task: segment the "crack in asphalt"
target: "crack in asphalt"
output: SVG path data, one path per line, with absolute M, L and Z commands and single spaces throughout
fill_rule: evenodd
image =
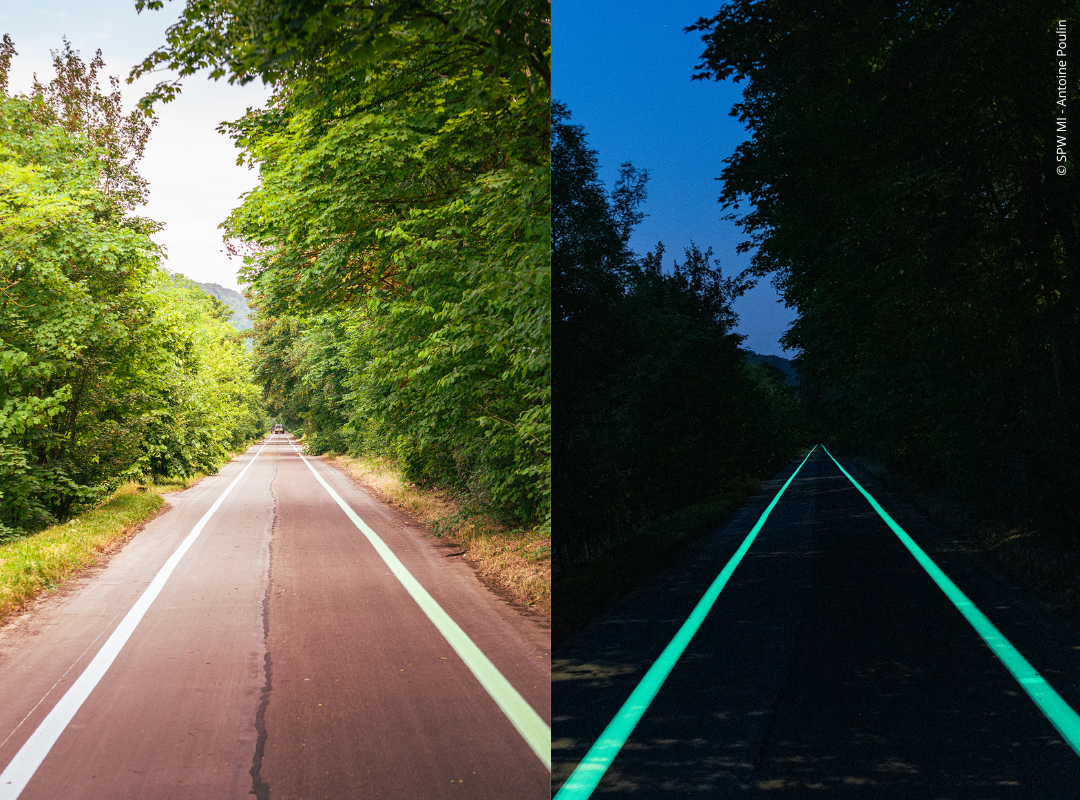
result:
M 277 498 L 273 488 L 278 470 L 276 458 L 273 472 L 270 479 L 270 491 L 273 504 L 273 515 L 269 528 L 267 583 L 262 605 L 262 617 L 265 648 L 264 657 L 264 667 L 265 681 L 260 693 L 260 701 L 256 714 L 255 725 L 257 733 L 256 747 L 250 772 L 252 777 L 252 792 L 258 800 L 269 800 L 270 785 L 261 778 L 261 769 L 267 737 L 265 717 L 272 687 L 272 663 L 269 645 L 269 605 L 273 589 L 273 537 L 277 522 Z

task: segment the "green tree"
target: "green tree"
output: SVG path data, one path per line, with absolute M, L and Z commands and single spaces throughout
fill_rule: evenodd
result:
M 97 94 L 97 72 L 103 65 L 100 54 L 87 66 L 69 46 L 54 55 L 55 79 L 48 84 L 35 83 L 31 96 L 7 96 L 7 72 L 15 49 L 6 35 L 0 50 L 0 256 L 0 536 L 31 531 L 102 495 L 120 480 L 170 465 L 170 472 L 214 468 L 242 430 L 249 434 L 258 391 L 251 383 L 242 345 L 227 335 L 210 298 L 183 288 L 158 267 L 158 249 L 148 236 L 157 225 L 130 212 L 145 195 L 145 183 L 135 171 L 151 127 L 138 115 L 122 115 L 119 93 Z M 182 441 L 167 433 L 182 419 L 198 442 Z
M 117 109 L 118 95 L 87 100 L 80 80 L 88 72 L 66 43 L 63 53 L 53 55 L 58 78 L 46 87 L 36 83 L 31 98 L 0 97 L 0 196 L 4 233 L 0 247 L 0 333 L 5 376 L 0 389 L 0 438 L 5 454 L 2 523 L 13 529 L 36 526 L 94 494 L 94 475 L 108 470 L 132 445 L 131 431 L 117 422 L 121 416 L 142 409 L 146 396 L 139 381 L 137 332 L 141 319 L 140 286 L 154 268 L 155 247 L 147 235 L 152 225 L 123 213 L 137 182 L 124 177 L 131 161 L 137 161 L 146 137 L 131 136 L 127 152 L 104 148 L 100 128 Z M 90 432 L 80 411 L 94 407 L 104 423 Z M 14 49 L 6 34 L 2 46 L 3 86 Z M 135 134 L 149 128 L 136 117 Z M 91 72 L 100 67 L 100 56 L 91 64 Z
M 150 56 L 135 75 L 164 63 L 188 75 L 203 67 L 232 81 L 268 80 L 276 90 L 270 105 L 228 126 L 248 160 L 260 168 L 261 184 L 227 220 L 226 230 L 247 253 L 246 268 L 260 313 L 279 321 L 260 330 L 273 337 L 288 336 L 292 318 L 307 326 L 296 350 L 256 338 L 256 353 L 267 362 L 287 358 L 311 368 L 302 351 L 328 330 L 323 311 L 350 317 L 351 363 L 348 401 L 401 443 L 414 478 L 448 482 L 522 522 L 548 516 L 550 455 L 549 324 L 550 304 L 547 76 L 550 37 L 546 3 L 477 2 L 390 2 L 373 5 L 190 3 L 169 34 L 168 45 Z M 343 411 L 338 400 L 326 405 L 281 410 L 302 417 L 321 443 L 339 440 L 325 425 L 338 425 Z M 295 386 L 274 394 L 284 403 L 311 397 L 312 383 L 296 375 Z M 162 84 L 145 102 L 170 99 L 176 87 Z

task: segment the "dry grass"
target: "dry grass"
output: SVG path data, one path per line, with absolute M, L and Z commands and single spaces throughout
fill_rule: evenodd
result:
M 944 525 L 955 538 L 968 541 L 999 570 L 1020 584 L 1038 593 L 1055 608 L 1075 620 L 1080 620 L 1080 551 L 1077 545 L 1074 524 L 1071 531 L 1064 531 L 1059 520 L 1040 520 L 1010 521 L 994 518 L 976 507 L 953 503 L 925 493 L 915 497 L 915 505 L 928 516 Z
M 328 458 L 375 492 L 379 497 L 435 531 L 436 535 L 454 541 L 464 550 L 463 557 L 473 564 L 482 578 L 514 602 L 549 616 L 551 612 L 551 536 L 539 530 L 512 530 L 483 515 L 465 513 L 459 506 L 440 492 L 420 489 L 402 480 L 399 471 L 386 459 L 334 456 Z

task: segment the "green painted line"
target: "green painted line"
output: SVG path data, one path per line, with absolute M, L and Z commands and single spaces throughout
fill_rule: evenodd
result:
M 825 451 L 841 471 L 864 497 L 991 649 L 1076 753 L 1080 756 L 1080 717 L 959 588 L 944 573 L 878 503 L 839 463 L 823 446 Z
M 722 590 L 750 547 L 783 493 L 794 479 L 812 453 L 812 449 L 776 494 L 744 541 L 713 582 L 668 645 L 649 669 L 612 720 L 555 796 L 554 800 L 584 800 L 590 796 L 638 723 L 680 657 L 700 627 Z
M 409 572 L 380 537 L 366 524 L 322 477 L 302 454 L 298 454 L 320 483 L 359 530 L 363 533 L 392 572 L 483 686 L 549 771 L 551 767 L 551 735 L 550 728 L 484 654 Z

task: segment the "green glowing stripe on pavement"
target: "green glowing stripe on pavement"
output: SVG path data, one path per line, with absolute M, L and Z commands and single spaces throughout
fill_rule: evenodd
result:
M 825 451 L 843 473 L 866 499 L 939 587 L 964 616 L 1076 753 L 1080 756 L 1080 717 L 1058 694 L 1036 670 L 926 554 L 861 485 L 855 480 L 823 446 Z
M 388 567 L 490 695 L 549 771 L 551 767 L 551 735 L 550 728 L 459 626 L 438 604 L 405 567 L 385 543 L 351 508 L 323 478 L 303 455 L 298 452 L 301 458 L 321 484 L 354 524 L 365 536 Z
M 667 677 L 710 611 L 720 593 L 748 550 L 783 493 L 796 476 L 812 453 L 812 449 L 776 494 L 742 544 L 713 582 L 674 637 L 635 688 L 621 708 L 555 796 L 554 800 L 584 800 L 590 796 L 654 698 Z

